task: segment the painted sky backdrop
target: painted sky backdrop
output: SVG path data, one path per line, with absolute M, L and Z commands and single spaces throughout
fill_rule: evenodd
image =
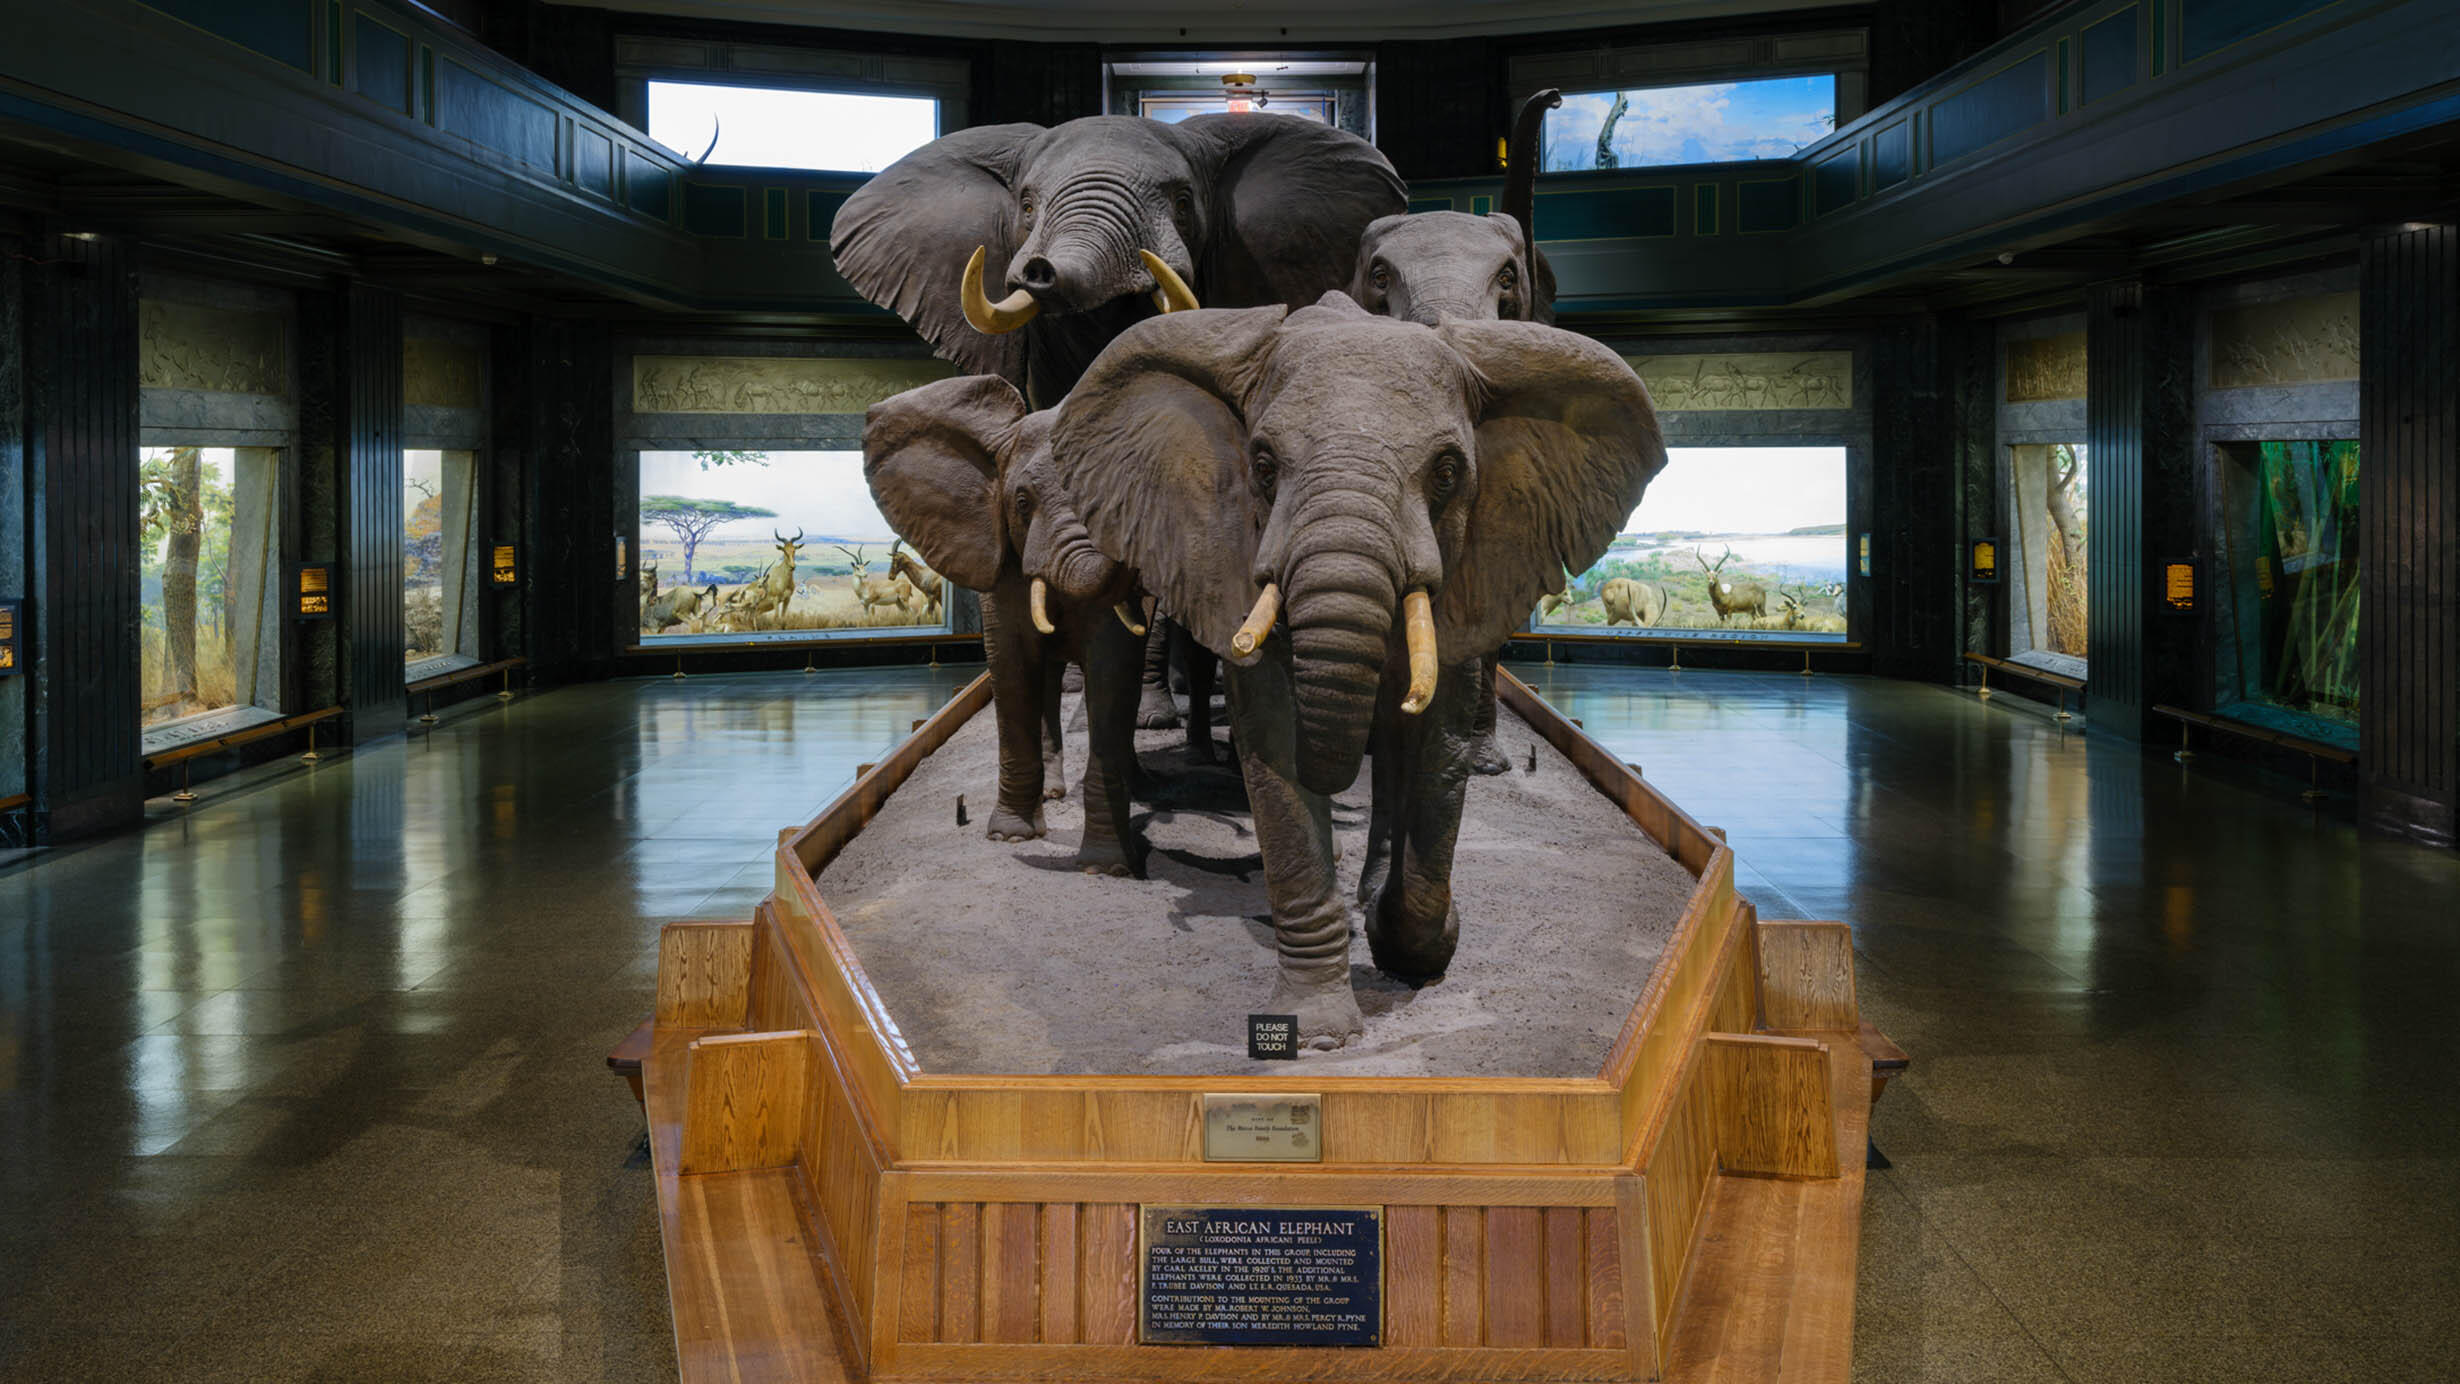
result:
M 639 494 L 725 500 L 777 510 L 777 519 L 742 520 L 719 526 L 709 536 L 714 540 L 769 540 L 772 527 L 791 533 L 800 526 L 813 541 L 825 536 L 850 541 L 887 542 L 896 536 L 874 502 L 862 474 L 862 454 L 858 451 L 816 452 L 768 452 L 768 466 L 740 463 L 702 468 L 690 452 L 642 452 Z M 648 531 L 653 541 L 666 531 L 658 528 Z
M 1787 157 L 1834 130 L 1835 77 L 1821 75 L 1627 90 L 1628 108 L 1614 130 L 1611 146 L 1623 168 Z M 1543 129 L 1541 169 L 1549 173 L 1596 168 L 1596 140 L 1615 98 L 1615 92 L 1565 94 L 1562 106 L 1547 113 Z
M 717 135 L 711 165 L 875 172 L 938 136 L 938 102 L 929 98 L 785 90 L 652 80 L 648 85 L 649 135 L 682 157 L 697 160 Z
M 1847 523 L 1845 450 L 1840 447 L 1763 448 L 1670 447 L 1668 466 L 1651 482 L 1641 504 L 1624 527 L 1623 532 L 1691 531 L 1732 534 L 1783 534 L 1798 528 Z

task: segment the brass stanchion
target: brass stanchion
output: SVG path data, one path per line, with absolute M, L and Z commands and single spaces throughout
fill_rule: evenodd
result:
M 1813 675 L 1810 659 L 1811 655 L 1810 647 L 1806 646 L 1802 649 L 1803 659 L 1803 665 L 1799 671 L 1799 675 L 1807 677 Z
M 173 801 L 185 804 L 194 801 L 196 795 L 190 790 L 190 760 L 181 760 L 182 787 L 171 796 Z
M 679 653 L 676 657 L 675 672 L 671 675 L 675 679 L 680 680 L 686 677 L 682 657 Z
M 502 672 L 502 680 L 499 691 L 496 695 L 498 702 L 509 702 L 515 697 L 509 687 L 510 668 L 505 668 Z
M 1670 643 L 1671 657 L 1668 672 L 1678 673 L 1682 671 L 1682 667 L 1680 663 L 1680 648 L 1679 643 Z
M 2190 741 L 2191 725 L 2181 720 L 2180 727 L 2180 746 L 2173 756 L 2175 761 L 2183 764 L 2192 760 L 2194 756 Z
M 321 757 L 316 748 L 317 723 L 310 723 L 307 728 L 308 734 L 308 748 L 301 758 L 301 762 L 312 764 L 318 762 Z
M 2319 784 L 2319 768 L 2320 762 L 2317 757 L 2309 755 L 2310 771 L 2310 782 L 2308 787 L 2300 793 L 2301 800 L 2311 804 L 2320 802 L 2325 795 Z
M 427 709 L 418 719 L 419 724 L 431 727 L 437 723 L 438 719 L 434 712 L 433 705 L 434 694 L 431 690 L 427 695 Z
M 1981 681 L 1978 693 L 1979 699 L 1986 701 L 1992 697 L 1992 691 L 1988 684 L 1989 667 L 1985 664 L 1979 665 Z

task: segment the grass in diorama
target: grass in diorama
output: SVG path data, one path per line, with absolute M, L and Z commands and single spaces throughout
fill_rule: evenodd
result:
M 1673 629 L 1753 628 L 1755 616 L 1742 612 L 1721 616 L 1710 596 L 1711 575 L 1690 548 L 1651 551 L 1637 557 L 1610 555 L 1570 582 L 1569 603 L 1538 614 L 1538 624 L 1633 628 L 1631 618 L 1615 619 L 1605 601 L 1607 584 L 1619 578 L 1655 584 L 1666 592 L 1665 610 L 1651 627 Z M 1753 565 L 1738 556 L 1725 562 L 1714 578 L 1734 587 L 1761 586 L 1766 593 L 1765 619 L 1784 617 L 1788 608 L 1783 596 L 1790 595 L 1801 604 L 1802 614 L 1791 627 L 1802 632 L 1844 632 L 1846 622 L 1822 584 L 1799 581 L 1781 565 Z M 1722 551 L 1712 544 L 1702 550 L 1708 563 L 1716 563 Z
M 846 542 L 807 533 L 794 568 L 794 592 L 783 611 L 746 612 L 742 607 L 779 557 L 774 540 L 708 538 L 696 543 L 690 578 L 686 579 L 681 549 L 643 536 L 641 561 L 658 569 L 660 591 L 683 585 L 716 587 L 714 602 L 703 614 L 642 633 L 722 633 L 879 628 L 937 627 L 944 618 L 945 586 L 936 604 L 924 588 L 940 579 L 899 545 L 875 542 Z M 903 554 L 902 579 L 892 573 L 892 546 Z

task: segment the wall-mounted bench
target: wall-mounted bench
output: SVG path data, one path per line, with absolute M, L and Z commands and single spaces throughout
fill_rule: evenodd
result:
M 185 803 L 195 800 L 189 784 L 189 766 L 194 759 L 304 728 L 309 730 L 309 747 L 303 759 L 309 763 L 317 760 L 314 726 L 343 714 L 342 706 L 331 707 L 265 722 L 217 736 L 197 740 L 144 758 L 142 767 L 149 772 L 177 765 L 182 768 L 182 786 L 172 797 L 174 801 Z
M 2348 748 L 2169 705 L 2155 705 L 2152 713 L 2180 723 L 2180 743 L 2172 758 L 2183 764 L 2193 760 L 2191 733 L 2197 727 L 2306 755 L 2309 764 L 2310 783 L 2300 794 L 2302 801 L 2315 802 L 2324 796 L 2319 783 L 2319 765 L 2326 760 L 2345 766 L 2354 766 L 2358 754 Z
M 525 657 L 515 657 L 507 659 L 456 669 L 406 684 L 405 690 L 408 695 L 426 695 L 428 709 L 417 719 L 421 725 L 434 725 L 437 720 L 434 711 L 434 693 L 445 688 L 482 679 L 491 675 L 501 674 L 504 682 L 496 695 L 499 701 L 508 702 L 514 697 L 508 682 L 511 669 L 527 665 Z
M 2083 680 L 2044 669 L 1974 652 L 1966 652 L 1963 659 L 1980 666 L 1982 681 L 1977 695 L 1983 700 L 1991 699 L 1992 693 L 1988 680 L 1991 671 L 1995 669 L 2005 674 L 2051 687 L 2057 692 L 2058 700 L 2055 718 L 2063 723 L 2074 718 L 2067 707 L 2067 697 L 2070 692 L 2082 697 L 2087 688 Z

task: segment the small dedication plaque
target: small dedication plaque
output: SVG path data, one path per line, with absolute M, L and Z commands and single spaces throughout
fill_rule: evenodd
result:
M 1209 1161 L 1321 1161 L 1323 1154 L 1320 1097 L 1313 1093 L 1204 1093 L 1204 1157 Z
M 1146 1206 L 1141 1207 L 1140 1341 L 1147 1344 L 1282 1346 L 1378 1346 L 1381 1342 L 1381 1208 L 1259 1208 Z

